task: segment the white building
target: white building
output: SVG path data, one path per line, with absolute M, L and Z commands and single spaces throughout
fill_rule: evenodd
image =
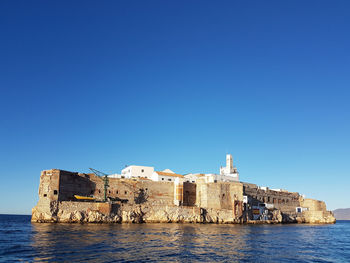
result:
M 185 176 L 175 173 L 169 169 L 166 169 L 162 171 L 155 171 L 153 167 L 132 165 L 127 167 L 122 170 L 120 175 L 116 174 L 111 175 L 108 177 L 115 178 L 138 178 L 147 179 L 155 181 L 166 182 L 175 182 L 175 180 L 179 182 L 188 182 L 195 183 L 199 179 L 204 178 L 205 182 L 211 183 L 220 182 L 230 182 L 239 181 L 239 175 L 235 166 L 233 166 L 233 162 L 232 155 L 227 154 L 226 159 L 226 167 L 220 167 L 220 174 L 205 174 L 195 173 L 197 174 L 190 173 L 185 175 Z
M 236 177 L 231 176 L 227 175 L 209 174 L 205 174 L 205 182 L 209 183 L 214 182 L 234 182 L 238 181 L 238 178 Z
M 166 169 L 162 171 L 156 171 L 155 172 L 154 167 L 142 166 L 130 165 L 132 166 L 128 166 L 121 171 L 121 175 L 115 174 L 108 177 L 115 178 L 136 178 L 147 179 L 155 181 L 172 182 L 174 182 L 176 177 L 181 179 L 182 180 L 184 178 L 183 175 L 177 174 L 170 170 L 171 169 Z
M 220 170 L 220 175 L 231 179 L 228 179 L 231 181 L 232 178 L 232 181 L 239 181 L 239 174 L 236 167 L 234 166 L 233 165 L 233 159 L 231 154 L 227 154 L 226 157 L 226 167 L 221 167 Z
M 163 170 L 165 171 L 155 171 L 152 176 L 152 180 L 155 181 L 172 182 L 173 182 L 178 178 L 177 180 L 183 181 L 184 180 L 184 176 L 179 174 L 177 174 L 172 171 L 168 169 Z
M 152 179 L 152 176 L 154 172 L 154 167 L 142 166 L 130 165 L 132 166 L 128 166 L 121 171 L 121 178 L 139 178 Z
M 185 175 L 184 176 L 184 181 L 187 182 L 195 183 L 196 182 L 198 178 L 202 178 L 206 175 L 204 174 L 200 174 L 198 173 L 194 174 L 190 173 Z
M 237 169 L 233 164 L 233 160 L 232 155 L 228 154 L 227 153 L 226 160 L 226 167 L 221 167 L 220 170 L 220 174 L 202 174 L 196 173 L 198 174 L 192 174 L 192 173 L 184 175 L 185 179 L 185 182 L 190 182 L 194 183 L 195 182 L 199 179 L 203 180 L 208 183 L 221 182 L 234 182 L 239 181 L 239 175 Z
M 121 179 L 122 178 L 121 174 L 112 174 L 107 176 L 110 178 L 116 178 Z

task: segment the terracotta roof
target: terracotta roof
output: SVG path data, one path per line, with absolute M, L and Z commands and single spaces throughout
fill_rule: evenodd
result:
M 143 177 L 139 177 L 140 179 L 145 180 L 151 180 L 149 178 Z
M 184 176 L 179 174 L 171 173 L 164 172 L 160 171 L 156 171 L 157 174 L 160 175 L 166 176 L 177 177 L 183 178 Z

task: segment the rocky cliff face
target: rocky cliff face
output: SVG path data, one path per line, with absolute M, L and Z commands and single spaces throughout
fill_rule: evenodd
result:
M 197 207 L 193 207 L 137 205 L 84 202 L 64 202 L 44 200 L 40 200 L 37 206 L 32 209 L 32 222 L 50 222 L 73 223 L 168 223 L 172 222 L 177 223 L 244 223 L 252 224 L 263 223 L 334 223 L 335 219 L 331 212 L 315 211 L 306 211 L 299 215 L 290 215 L 284 214 L 279 210 L 273 210 L 271 219 L 263 221 L 252 220 L 248 220 L 247 217 L 235 218 L 232 210 L 220 209 L 205 209 Z
M 94 203 L 64 202 L 51 201 L 47 203 L 42 203 L 33 208 L 32 213 L 32 222 L 51 222 L 74 223 L 168 223 L 172 222 L 177 223 L 238 223 L 241 221 L 233 219 L 232 210 L 218 210 L 210 209 L 206 210 L 196 207 L 162 206 L 136 205 L 123 205 L 116 208 L 110 207 L 111 211 L 107 211 L 106 206 L 109 206 L 103 204 L 99 206 Z M 87 203 L 91 205 L 86 206 Z

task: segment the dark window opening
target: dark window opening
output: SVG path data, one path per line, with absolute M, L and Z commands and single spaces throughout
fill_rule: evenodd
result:
M 47 197 L 47 194 L 42 195 L 45 197 Z
M 142 169 L 141 171 L 143 174 L 144 170 L 144 169 Z
M 101 193 L 100 189 L 99 191 L 98 189 L 98 193 Z
M 162 181 L 164 181 L 164 178 L 162 178 Z
M 117 189 L 116 194 L 119 194 L 119 191 Z
M 125 194 L 127 194 L 127 191 L 125 191 Z
M 56 190 L 54 190 L 54 195 L 57 195 L 58 193 L 58 191 Z
M 225 194 L 222 194 L 222 197 L 225 197 Z
M 171 181 L 171 179 L 168 179 L 168 181 Z

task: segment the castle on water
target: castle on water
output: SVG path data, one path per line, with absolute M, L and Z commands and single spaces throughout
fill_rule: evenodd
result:
M 218 174 L 189 173 L 184 175 L 178 174 L 169 169 L 157 172 L 154 167 L 134 165 L 127 166 L 118 174 L 107 175 L 92 169 L 93 173 L 84 173 L 72 172 L 56 169 L 42 171 L 40 178 L 39 191 L 39 200 L 32 212 L 32 222 L 39 222 L 196 222 L 235 223 L 255 223 L 259 222 L 276 223 L 334 223 L 335 219 L 331 212 L 327 211 L 325 202 L 306 198 L 298 193 L 279 189 L 271 189 L 240 181 L 238 170 L 233 164 L 232 155 L 226 154 L 226 166 L 221 167 Z

